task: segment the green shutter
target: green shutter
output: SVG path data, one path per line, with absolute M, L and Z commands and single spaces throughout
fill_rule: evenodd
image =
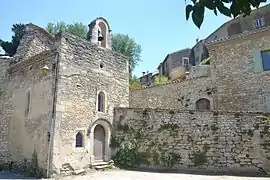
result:
M 252 54 L 252 61 L 254 69 L 253 68 L 254 72 L 262 72 L 263 70 L 263 66 L 261 54 L 261 51 L 257 49 L 253 49 Z
M 267 111 L 268 112 L 270 113 L 270 96 L 266 96 L 265 99 L 266 103 Z

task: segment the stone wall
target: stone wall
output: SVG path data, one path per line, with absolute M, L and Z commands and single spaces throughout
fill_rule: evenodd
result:
M 195 66 L 192 66 L 191 68 L 187 79 L 192 79 L 200 77 L 210 77 L 211 75 L 211 66 L 209 65 L 199 65 Z
M 48 149 L 50 138 L 50 125 L 52 117 L 53 99 L 53 90 L 55 79 L 54 67 L 56 55 L 56 51 L 45 51 L 39 54 L 18 63 L 12 66 L 8 69 L 8 83 L 7 87 L 8 91 L 6 91 L 8 99 L 7 103 L 11 105 L 9 108 L 10 114 L 8 114 L 9 128 L 9 145 L 10 161 L 14 161 L 16 164 L 21 165 L 24 163 L 24 159 L 30 161 L 35 150 L 37 152 L 37 156 L 40 168 L 47 169 Z M 45 64 L 49 69 L 48 71 L 44 71 Z
M 8 149 L 8 132 L 9 128 L 8 123 L 9 125 L 8 116 L 10 114 L 9 109 L 9 105 L 7 95 L 5 91 L 8 80 L 6 73 L 6 70 L 9 66 L 9 64 L 12 58 L 6 57 L 0 57 L 0 98 L 2 102 L 1 104 L 0 102 L 0 162 L 2 162 L 6 163 L 6 160 L 7 162 L 9 158 Z
M 215 109 L 213 96 L 215 92 L 215 88 L 212 84 L 211 77 L 202 77 L 174 83 L 169 83 L 165 85 L 161 85 L 144 88 L 132 91 L 130 93 L 129 103 L 131 108 L 160 108 L 185 109 L 195 109 L 195 104 L 198 99 L 202 98 L 206 98 L 210 101 L 211 105 L 211 109 Z
M 270 46 L 270 36 L 269 34 L 270 30 L 269 28 L 264 31 L 222 42 L 215 43 L 209 45 L 209 51 L 211 63 L 211 73 L 213 81 L 213 85 L 217 88 L 217 92 L 215 95 L 217 110 L 234 111 L 251 111 L 270 112 L 270 85 L 269 83 L 270 71 L 263 71 L 262 64 L 261 51 L 269 50 Z
M 53 154 L 53 165 L 56 170 L 63 168 L 65 164 L 69 164 L 72 168 L 77 169 L 89 166 L 89 163 L 93 162 L 93 144 L 94 140 L 93 133 L 93 128 L 97 122 L 105 123 L 104 128 L 106 132 L 109 132 L 110 124 L 113 119 L 113 111 L 115 107 L 128 107 L 128 101 L 129 91 L 128 86 L 129 80 L 128 63 L 127 58 L 110 50 L 98 46 L 90 42 L 68 34 L 61 34 L 61 43 L 58 85 L 56 112 L 55 140 Z M 105 96 L 105 112 L 97 112 L 97 98 L 99 92 L 104 92 Z M 75 147 L 75 137 L 78 132 L 83 133 L 83 147 Z M 105 157 L 105 161 L 109 159 L 110 155 L 105 146 L 106 152 Z M 109 146 L 109 139 L 110 135 L 106 133 L 106 142 Z
M 54 37 L 43 29 L 37 26 L 32 24 L 28 24 L 27 26 L 26 24 L 26 32 L 22 39 L 21 40 L 16 52 L 16 53 L 13 58 L 12 63 L 16 63 L 27 59 L 44 51 L 54 49 Z
M 187 111 L 159 109 L 148 109 L 116 108 L 115 112 L 111 145 L 113 149 L 113 158 L 118 165 L 123 165 L 126 167 L 135 167 L 146 168 L 180 170 L 195 171 L 226 172 L 230 172 L 241 173 L 239 172 L 254 173 L 262 170 L 269 172 L 270 164 L 270 160 L 269 142 L 270 138 L 269 123 L 269 116 L 257 113 L 223 112 L 219 111 L 209 112 Z
M 270 28 L 266 28 L 243 35 L 231 39 L 223 40 L 208 44 L 211 64 L 206 66 L 200 66 L 192 67 L 190 74 L 185 82 L 173 83 L 169 83 L 165 85 L 157 86 L 135 90 L 130 93 L 130 107 L 139 108 L 162 108 L 185 109 L 195 109 L 194 103 L 200 98 L 207 98 L 212 103 L 211 110 L 237 111 L 270 112 L 270 85 L 269 83 L 270 71 L 263 70 L 263 63 L 261 55 L 261 51 L 269 50 L 270 46 Z

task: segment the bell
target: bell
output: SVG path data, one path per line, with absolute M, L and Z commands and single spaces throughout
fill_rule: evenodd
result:
M 98 34 L 98 41 L 103 41 L 104 39 L 104 38 L 101 32 L 100 31 L 99 29 Z

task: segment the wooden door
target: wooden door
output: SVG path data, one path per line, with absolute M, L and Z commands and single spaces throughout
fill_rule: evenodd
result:
M 105 132 L 104 128 L 100 125 L 98 125 L 95 127 L 94 134 L 94 151 L 95 161 L 102 161 L 104 160 L 105 144 Z

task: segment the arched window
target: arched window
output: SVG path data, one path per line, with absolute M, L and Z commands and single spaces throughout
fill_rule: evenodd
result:
M 29 115 L 28 114 L 30 110 L 30 92 L 28 91 L 26 95 L 26 104 L 25 115 Z
M 105 94 L 103 92 L 99 92 L 98 97 L 98 111 L 103 112 L 105 112 Z
M 196 110 L 197 110 L 203 111 L 210 110 L 210 101 L 208 99 L 202 98 L 203 99 L 199 99 L 196 103 Z
M 83 147 L 83 134 L 80 132 L 79 131 L 76 135 L 76 143 L 75 147 Z

